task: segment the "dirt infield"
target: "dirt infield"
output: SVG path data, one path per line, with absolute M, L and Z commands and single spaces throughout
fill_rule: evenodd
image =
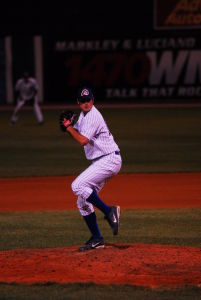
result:
M 105 186 L 100 195 L 109 203 L 116 204 L 120 204 L 122 209 L 133 208 L 178 208 L 201 207 L 201 173 L 167 173 L 165 174 L 121 174 L 111 179 Z M 74 178 L 73 176 L 65 176 L 61 177 L 40 177 L 0 179 L 0 211 L 26 211 L 49 210 L 66 210 L 77 209 L 76 204 L 76 199 L 71 190 L 71 184 Z
M 78 247 L 53 248 L 49 249 L 28 249 L 0 251 L 0 283 L 24 283 L 28 284 L 54 282 L 61 283 L 84 282 L 92 282 L 102 284 L 127 284 L 156 287 L 165 286 L 171 287 L 189 285 L 201 286 L 201 248 L 138 244 L 119 244 L 117 245 L 106 245 L 105 249 L 90 251 L 83 253 L 77 251 Z M 131 208 L 180 208 L 201 207 L 201 173 L 172 173 L 168 174 L 141 174 L 119 175 L 108 182 L 101 194 L 108 202 L 120 204 L 122 209 Z M 0 212 L 49 210 L 67 210 L 76 209 L 76 199 L 73 195 L 71 189 L 72 176 L 47 177 L 0 179 Z
M 136 244 L 134 245 L 107 245 L 105 249 L 100 249 L 84 252 L 78 252 L 78 247 L 70 247 L 50 249 L 27 249 L 11 251 L 4 251 L 0 252 L 0 265 L 1 269 L 0 278 L 0 283 L 23 283 L 27 284 L 55 282 L 65 284 L 63 283 L 83 282 L 81 283 L 93 282 L 99 284 L 125 284 L 145 286 L 150 286 L 154 288 L 163 286 L 170 287 L 175 287 L 187 285 L 192 285 L 201 286 L 201 250 L 197 248 L 154 245 Z

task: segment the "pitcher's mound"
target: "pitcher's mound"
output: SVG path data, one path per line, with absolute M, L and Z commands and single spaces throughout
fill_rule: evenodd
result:
M 57 283 L 92 282 L 99 284 L 125 284 L 158 287 L 164 286 L 171 287 L 190 285 L 201 286 L 201 248 L 156 245 L 142 244 L 107 244 L 105 248 L 83 252 L 78 252 L 78 246 L 57 248 L 39 249 L 25 249 L 5 251 L 0 251 L 0 283 L 25 283 L 29 284 L 55 282 Z

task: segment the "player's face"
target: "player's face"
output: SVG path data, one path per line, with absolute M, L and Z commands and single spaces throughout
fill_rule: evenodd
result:
M 24 82 L 26 82 L 27 84 L 28 80 L 28 76 L 24 76 Z
M 82 99 L 82 102 L 78 101 L 78 103 L 80 107 L 81 110 L 85 113 L 89 112 L 90 111 L 92 107 L 94 102 L 92 98 L 91 100 L 85 100 L 84 103 Z

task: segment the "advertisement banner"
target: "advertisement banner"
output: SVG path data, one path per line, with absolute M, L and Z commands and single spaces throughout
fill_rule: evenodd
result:
M 157 29 L 184 29 L 184 30 L 188 29 L 201 28 L 201 0 L 170 0 L 166 1 L 162 0 L 154 0 L 154 28 Z
M 160 100 L 169 99 L 201 99 L 201 42 L 199 38 L 191 36 L 165 37 L 157 37 L 126 39 L 80 40 L 57 39 L 49 38 L 44 39 L 44 68 L 45 98 L 52 102 L 75 101 L 75 96 L 77 88 L 84 85 L 88 85 L 94 89 L 96 99 L 102 101 L 121 100 L 142 101 L 145 99 L 156 99 Z

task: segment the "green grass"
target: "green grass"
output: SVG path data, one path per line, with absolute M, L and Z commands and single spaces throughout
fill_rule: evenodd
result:
M 146 209 L 140 210 L 137 209 L 133 210 L 123 210 L 121 217 L 121 226 L 119 235 L 114 238 L 107 223 L 103 218 L 103 215 L 97 210 L 97 215 L 101 231 L 105 239 L 106 243 L 148 243 L 183 245 L 201 247 L 201 227 L 200 223 L 201 215 L 201 209 Z M 82 218 L 77 211 L 45 212 L 32 212 L 0 213 L 0 250 L 4 250 L 20 248 L 40 248 L 79 245 L 86 241 L 89 237 L 87 228 Z
M 126 109 L 100 109 L 107 122 L 121 150 L 123 161 L 122 172 L 166 172 L 201 171 L 201 108 L 177 108 L 173 109 L 161 108 L 132 108 Z M 0 156 L 0 177 L 20 176 L 61 175 L 77 174 L 86 167 L 88 163 L 85 158 L 83 149 L 73 140 L 66 134 L 60 132 L 58 125 L 58 120 L 59 110 L 44 110 L 45 122 L 44 126 L 39 126 L 36 121 L 32 111 L 22 111 L 19 122 L 14 126 L 9 126 L 9 121 L 11 112 L 7 111 L 0 111 L 0 135 L 1 139 Z
M 101 110 L 121 150 L 123 161 L 122 172 L 180 172 L 201 171 L 201 108 L 152 109 L 148 108 L 142 109 L 105 109 Z M 44 126 L 38 126 L 32 111 L 23 111 L 20 120 L 14 127 L 9 125 L 11 111 L 0 111 L 0 136 L 1 140 L 0 155 L 0 177 L 67 175 L 77 174 L 88 165 L 82 148 L 68 136 L 59 131 L 58 122 L 59 110 L 44 111 L 45 121 Z M 107 243 L 155 243 L 201 247 L 201 209 L 139 209 L 122 211 L 120 232 L 117 237 L 113 237 L 110 229 L 99 212 L 97 214 L 101 230 Z M 78 211 L 41 212 L 32 212 L 0 213 L 0 250 L 23 248 L 37 248 L 79 245 L 88 239 L 88 231 Z M 154 290 L 147 288 L 131 286 L 104 286 L 92 284 L 78 284 L 60 285 L 52 283 L 48 285 L 12 285 L 0 284 L 0 299 L 59 299 L 106 299 L 169 300 L 182 300 L 201 299 L 201 289 L 197 287 L 186 287 L 170 290 L 165 288 Z
M 201 247 L 201 228 L 200 224 L 201 214 L 201 209 L 133 209 L 123 211 L 121 217 L 121 226 L 119 235 L 115 237 L 112 236 L 111 230 L 100 212 L 97 213 L 99 224 L 106 243 L 145 243 L 150 244 L 155 243 Z M 69 211 L 47 212 L 41 211 L 39 212 L 32 212 L 0 213 L 0 250 L 16 249 L 23 248 L 37 248 L 79 245 L 83 243 L 88 237 L 88 231 L 81 217 L 77 211 Z M 0 299 L 7 299 L 11 300 L 16 299 L 25 299 L 29 300 L 36 299 L 56 300 L 67 299 L 77 300 L 82 299 L 91 300 L 95 299 L 99 300 L 116 299 L 165 300 L 189 300 L 193 299 L 197 300 L 201 299 L 201 289 L 198 287 L 185 286 L 181 288 L 170 289 L 166 288 L 154 289 L 149 288 L 123 285 L 97 285 L 92 283 L 84 284 L 73 284 L 61 285 L 54 283 L 47 284 L 24 285 L 8 284 L 0 284 Z
M 117 300 L 121 299 L 126 300 L 193 300 L 191 299 L 197 300 L 201 299 L 200 288 L 192 287 L 187 287 L 174 289 L 170 290 L 162 289 L 153 290 L 149 288 L 138 287 L 132 286 L 121 286 L 123 285 L 113 286 L 115 285 L 104 286 L 92 284 L 80 284 L 58 285 L 54 284 L 48 285 L 36 285 L 32 286 L 22 285 L 6 285 L 2 284 L 4 285 L 0 285 L 0 299 L 8 300 L 36 300 L 34 299 L 54 300 L 56 299 L 61 300 L 65 299 L 72 300 Z

